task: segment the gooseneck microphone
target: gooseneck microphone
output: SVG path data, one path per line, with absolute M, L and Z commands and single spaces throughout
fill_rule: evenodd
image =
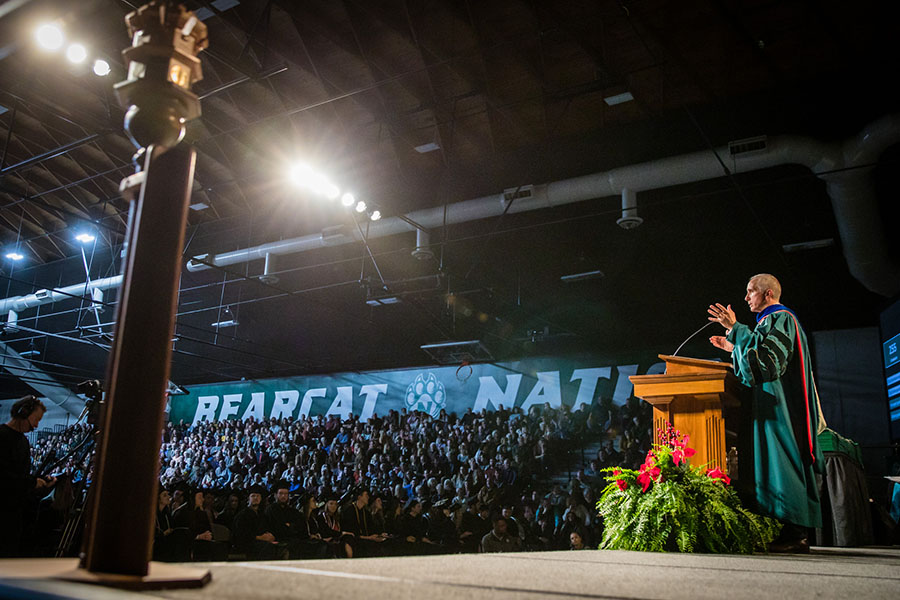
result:
M 717 324 L 717 321 L 709 321 L 704 325 L 693 333 L 686 339 L 681 343 L 672 355 L 672 356 L 676 356 L 677 354 L 687 342 L 694 338 L 698 334 L 706 328 L 713 324 Z

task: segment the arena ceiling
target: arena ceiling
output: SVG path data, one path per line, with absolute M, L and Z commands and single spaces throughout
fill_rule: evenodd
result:
M 202 117 L 188 123 L 187 139 L 199 152 L 195 184 L 190 219 L 184 261 L 323 232 L 366 232 L 367 217 L 292 185 L 287 174 L 297 160 L 314 165 L 389 219 L 476 198 L 526 195 L 546 184 L 692 153 L 715 157 L 722 169 L 715 176 L 637 192 L 640 227 L 623 229 L 620 194 L 600 193 L 564 205 L 425 227 L 431 251 L 414 257 L 417 230 L 278 256 L 266 278 L 262 259 L 183 273 L 171 378 L 181 384 L 431 363 L 422 344 L 477 338 L 495 359 L 588 351 L 613 356 L 642 351 L 668 352 L 704 321 L 709 301 L 733 301 L 745 323 L 751 318 L 741 303 L 746 276 L 765 270 L 781 276 L 786 296 L 811 331 L 874 325 L 892 284 L 875 293 L 851 274 L 845 255 L 848 232 L 866 240 L 885 236 L 887 271 L 897 273 L 897 145 L 889 138 L 884 152 L 852 168 L 868 171 L 877 201 L 871 231 L 838 221 L 824 179 L 793 163 L 740 173 L 713 150 L 756 136 L 799 136 L 831 144 L 850 139 L 876 120 L 898 112 L 897 6 L 884 2 L 604 0 L 221 0 L 185 3 L 202 14 L 209 30 L 210 48 L 201 54 L 204 79 L 193 87 L 202 100 Z M 3 140 L 0 174 L 0 244 L 23 259 L 2 259 L 3 299 L 83 283 L 118 274 L 128 206 L 117 191 L 133 153 L 111 85 L 126 78 L 120 51 L 130 43 L 122 18 L 137 6 L 134 1 L 34 2 L 0 4 L 0 118 Z M 117 293 L 113 287 L 98 304 L 78 297 L 19 311 L 3 332 L 4 353 L 26 354 L 31 368 L 0 377 L 1 398 L 25 392 L 40 370 L 67 386 L 87 378 L 103 378 Z M 34 46 L 32 31 L 43 18 L 63 18 L 67 37 L 81 40 L 112 64 L 112 74 L 100 78 Z M 595 271 L 603 276 L 567 283 L 563 276 Z M 687 353 L 712 355 L 700 340 Z M 74 238 L 86 230 L 97 238 L 85 245 Z M 616 105 L 609 100 L 626 92 L 634 99 Z M 371 301 L 396 296 L 397 304 Z

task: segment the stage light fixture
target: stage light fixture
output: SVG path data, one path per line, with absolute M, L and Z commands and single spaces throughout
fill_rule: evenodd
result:
M 12 251 L 14 252 L 8 252 L 5 256 L 9 259 L 15 261 L 19 261 L 25 258 L 24 257 L 21 253 L 16 252 Z
M 341 202 L 343 206 L 348 207 L 348 208 L 352 206 L 356 203 L 355 197 L 352 193 L 348 192 L 343 194 L 341 198 Z
M 50 23 L 45 23 L 37 28 L 35 32 L 35 36 L 38 43 L 42 48 L 49 50 L 57 50 L 62 47 L 64 39 L 63 32 L 57 25 Z
M 304 185 L 313 193 L 317 195 L 324 195 L 326 187 L 328 183 L 326 179 L 319 173 L 313 172 L 311 171 Z
M 102 77 L 107 75 L 111 72 L 111 68 L 108 62 L 102 59 L 97 59 L 94 63 L 93 68 L 93 72 L 98 76 Z
M 332 183 L 326 181 L 324 188 L 324 194 L 329 200 L 333 200 L 337 199 L 340 195 L 340 190 L 337 186 Z
M 356 212 L 361 213 L 365 212 L 365 211 L 367 207 L 365 202 L 364 201 L 360 201 L 356 204 L 355 208 Z
M 81 44 L 76 43 L 69 46 L 66 51 L 66 56 L 69 61 L 76 64 L 82 63 L 87 57 L 87 49 Z
M 373 221 L 377 221 L 381 218 L 381 214 L 379 210 L 374 210 L 370 215 L 370 219 Z
M 297 163 L 290 168 L 289 177 L 292 182 L 300 186 L 308 187 L 311 179 L 314 175 L 310 166 L 304 163 Z
M 84 244 L 90 243 L 95 241 L 96 237 L 92 234 L 87 232 L 83 232 L 75 236 L 76 240 Z

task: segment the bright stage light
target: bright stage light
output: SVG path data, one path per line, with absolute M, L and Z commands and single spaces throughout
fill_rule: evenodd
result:
M 93 234 L 85 232 L 77 235 L 75 237 L 76 240 L 84 244 L 93 242 L 97 238 Z
M 317 195 L 323 195 L 325 191 L 325 187 L 327 186 L 327 181 L 320 173 L 311 172 L 305 184 L 305 186 L 313 193 Z
M 290 178 L 293 183 L 299 187 L 305 188 L 315 195 L 323 196 L 330 200 L 334 200 L 341 197 L 341 190 L 326 174 L 316 171 L 309 165 L 305 163 L 297 163 L 290 169 Z M 346 203 L 346 193 L 344 201 Z
M 10 252 L 5 255 L 8 259 L 15 261 L 19 261 L 23 259 L 24 259 L 24 255 L 21 254 L 17 252 Z
M 304 163 L 297 163 L 291 167 L 289 175 L 292 182 L 300 186 L 309 187 L 310 182 L 314 175 L 314 174 L 310 166 Z
M 352 193 L 348 192 L 343 194 L 341 198 L 341 202 L 343 206 L 348 207 L 348 208 L 354 205 L 356 201 L 355 197 Z
M 87 49 L 82 45 L 76 43 L 69 46 L 66 52 L 66 56 L 69 61 L 76 64 L 82 63 L 87 57 Z
M 370 218 L 372 221 L 376 221 L 380 219 L 381 218 L 381 214 L 379 210 L 375 210 L 371 213 Z
M 324 195 L 330 200 L 337 199 L 340 195 L 340 190 L 337 186 L 332 183 L 326 181 L 324 188 Z
M 340 196 L 340 189 L 325 175 L 321 173 L 312 173 L 309 179 L 307 186 L 313 193 L 320 196 L 324 196 L 330 200 L 334 200 Z
M 47 23 L 42 25 L 36 30 L 35 35 L 37 41 L 40 46 L 48 50 L 58 50 L 63 44 L 64 37 L 61 29 L 56 24 Z
M 94 63 L 93 68 L 93 72 L 98 76 L 106 76 L 111 72 L 111 68 L 108 62 L 102 59 L 97 59 Z
M 361 213 L 365 212 L 366 208 L 366 203 L 363 201 L 359 201 L 356 205 L 355 210 L 360 213 Z

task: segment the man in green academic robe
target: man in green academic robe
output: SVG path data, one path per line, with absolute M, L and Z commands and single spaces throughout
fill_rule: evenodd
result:
M 761 511 L 780 520 L 784 525 L 782 536 L 771 549 L 776 551 L 808 552 L 807 528 L 821 527 L 822 521 L 816 474 L 823 472 L 824 459 L 817 443 L 819 412 L 806 336 L 793 312 L 780 303 L 781 286 L 774 276 L 760 273 L 749 280 L 745 299 L 751 311 L 757 314 L 757 324 L 753 330 L 737 321 L 731 305 L 714 304 L 709 307 L 710 320 L 726 327 L 726 336 L 714 336 L 709 339 L 715 347 L 731 352 L 735 375 L 753 392 L 750 412 L 756 503 Z

